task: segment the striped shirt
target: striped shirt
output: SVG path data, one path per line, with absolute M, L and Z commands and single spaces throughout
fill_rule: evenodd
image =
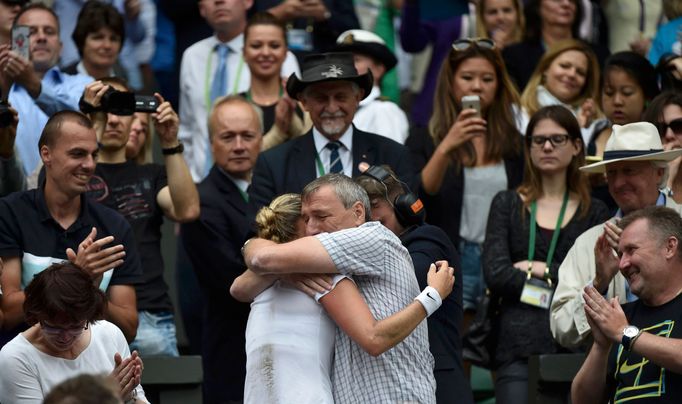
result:
M 335 356 L 332 374 L 332 381 L 335 403 L 435 403 L 435 381 L 433 377 L 434 361 L 429 349 L 426 321 L 421 323 L 405 340 L 378 357 L 372 357 L 337 327 L 335 343 Z M 375 318 L 384 319 L 409 305 L 420 292 L 409 253 L 394 234 L 378 222 L 369 222 L 355 228 L 316 235 L 329 254 L 340 273 L 352 276 Z

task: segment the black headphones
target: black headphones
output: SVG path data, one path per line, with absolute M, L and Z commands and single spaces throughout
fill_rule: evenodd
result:
M 401 181 L 380 166 L 372 166 L 360 174 L 365 175 L 381 183 L 385 189 L 386 200 L 392 203 L 397 220 L 403 227 L 407 228 L 414 226 L 423 224 L 425 219 L 425 210 L 422 202 L 415 194 L 410 191 L 406 184 Z M 392 201 L 388 198 L 388 188 L 384 181 L 389 178 L 393 178 L 396 182 L 400 183 L 404 193 L 399 195 Z

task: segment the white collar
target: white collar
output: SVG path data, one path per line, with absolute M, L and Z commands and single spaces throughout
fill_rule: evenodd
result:
M 242 179 L 235 178 L 222 168 L 218 166 L 216 166 L 219 170 L 222 173 L 229 179 L 243 192 L 247 192 L 247 189 L 250 185 L 249 181 Z
M 212 38 L 211 49 L 215 48 L 215 45 L 220 44 L 224 44 L 228 46 L 233 53 L 241 54 L 243 49 L 244 41 L 244 37 L 243 33 L 241 33 L 235 37 L 227 42 L 221 42 L 215 34 L 210 38 Z
M 364 99 L 360 101 L 359 106 L 361 107 L 365 106 L 381 96 L 381 92 L 379 87 L 375 85 L 376 86 L 373 86 L 371 91 L 368 96 Z

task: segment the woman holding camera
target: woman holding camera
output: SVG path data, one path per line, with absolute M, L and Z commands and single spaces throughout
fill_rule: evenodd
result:
M 490 210 L 483 253 L 483 270 L 486 282 L 493 296 L 501 299 L 497 319 L 497 342 L 494 353 L 496 372 L 495 388 L 497 404 L 527 402 L 528 356 L 535 354 L 555 353 L 558 348 L 550 332 L 548 310 L 557 281 L 559 266 L 578 235 L 609 217 L 606 207 L 601 201 L 591 199 L 586 177 L 578 170 L 585 162 L 581 132 L 575 117 L 561 105 L 541 108 L 530 120 L 525 138 L 524 179 L 519 188 L 498 193 L 493 200 Z
M 415 129 L 405 144 L 411 151 L 416 168 L 420 170 L 419 195 L 426 207 L 428 222 L 442 228 L 460 251 L 464 291 L 465 324 L 471 319 L 478 298 L 484 289 L 480 265 L 480 250 L 484 239 L 488 208 L 493 197 L 500 190 L 515 188 L 521 182 L 522 168 L 522 137 L 517 127 L 518 95 L 506 72 L 501 56 L 490 39 L 465 39 L 455 41 L 441 68 L 434 103 L 434 110 L 427 129 Z M 466 96 L 478 96 L 478 109 L 463 107 L 462 100 Z

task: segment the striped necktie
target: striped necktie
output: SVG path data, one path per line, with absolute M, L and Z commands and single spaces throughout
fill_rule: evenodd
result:
M 329 169 L 329 173 L 343 173 L 343 167 L 340 156 L 339 151 L 339 147 L 341 147 L 341 143 L 337 141 L 329 142 L 325 147 L 330 150 Z

